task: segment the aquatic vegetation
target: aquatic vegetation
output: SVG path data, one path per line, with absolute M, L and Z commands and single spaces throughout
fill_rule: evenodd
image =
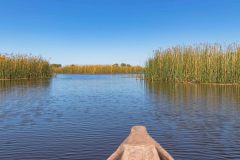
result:
M 118 65 L 117 64 L 111 65 L 70 65 L 62 67 L 53 67 L 54 73 L 67 74 L 122 74 L 139 73 L 143 73 L 143 67 L 139 66 L 132 66 L 122 63 L 124 64 Z
M 206 83 L 240 83 L 240 46 L 234 43 L 226 46 L 218 44 L 201 44 L 190 46 L 177 46 L 163 50 L 160 49 L 156 51 L 154 57 L 150 58 L 146 63 L 144 75 L 146 79 L 165 81 L 183 82 Z
M 0 54 L 0 79 L 35 79 L 48 78 L 52 76 L 52 71 L 49 62 L 41 57 L 34 56 L 30 55 L 6 55 Z

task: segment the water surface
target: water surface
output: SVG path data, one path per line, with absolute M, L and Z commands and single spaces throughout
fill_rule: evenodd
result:
M 0 81 L 0 160 L 25 159 L 34 159 L 38 160 L 43 159 L 55 160 L 59 159 L 84 160 L 104 160 L 113 152 L 129 133 L 131 126 L 136 125 L 145 125 L 153 137 L 166 148 L 173 157 L 178 160 L 188 159 L 192 160 L 209 159 L 240 159 L 240 87 L 179 84 L 166 83 L 146 82 L 130 78 L 126 75 L 59 75 L 52 80 L 30 81 Z

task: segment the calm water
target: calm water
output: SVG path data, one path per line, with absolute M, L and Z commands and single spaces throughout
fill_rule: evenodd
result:
M 22 81 L 8 82 L 0 81 L 0 160 L 29 159 L 44 159 L 55 160 L 59 159 L 98 160 L 104 160 L 113 152 L 128 134 L 131 126 L 140 124 L 146 125 L 151 135 L 168 150 L 173 157 L 177 160 L 185 159 L 194 160 L 206 159 L 210 160 L 219 159 L 240 159 L 240 87 L 224 86 L 217 86 L 149 83 L 131 78 L 127 78 L 123 75 L 59 75 L 51 80 L 26 82 Z

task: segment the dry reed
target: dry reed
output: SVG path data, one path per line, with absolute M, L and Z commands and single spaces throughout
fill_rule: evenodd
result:
M 165 81 L 185 82 L 206 83 L 240 83 L 240 46 L 234 43 L 226 46 L 218 44 L 200 44 L 192 46 L 178 46 L 170 48 L 163 50 L 157 50 L 153 58 L 151 58 L 147 61 L 145 69 L 145 78 L 147 79 Z
M 69 66 L 61 67 L 53 67 L 54 73 L 63 74 L 128 74 L 133 73 L 135 74 L 139 73 L 143 73 L 143 68 L 140 66 L 132 66 L 128 65 L 124 66 L 112 65 L 67 65 Z
M 40 57 L 38 57 L 30 55 L 8 55 L 0 54 L 0 79 L 37 79 L 48 78 L 52 76 L 52 73 L 50 65 L 48 61 Z

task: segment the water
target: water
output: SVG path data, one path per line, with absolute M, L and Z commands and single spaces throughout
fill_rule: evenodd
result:
M 129 133 L 131 126 L 140 124 L 146 126 L 153 137 L 177 160 L 186 159 L 196 160 L 205 159 L 211 160 L 218 159 L 240 159 L 240 87 L 226 86 L 193 85 L 187 84 L 150 83 L 130 78 L 126 75 L 59 75 L 52 80 L 32 81 L 0 81 L 0 159 L 5 160 L 24 159 L 22 160 L 32 159 L 36 160 L 43 159 L 55 160 L 59 159 L 98 160 L 104 160 L 113 152 Z

